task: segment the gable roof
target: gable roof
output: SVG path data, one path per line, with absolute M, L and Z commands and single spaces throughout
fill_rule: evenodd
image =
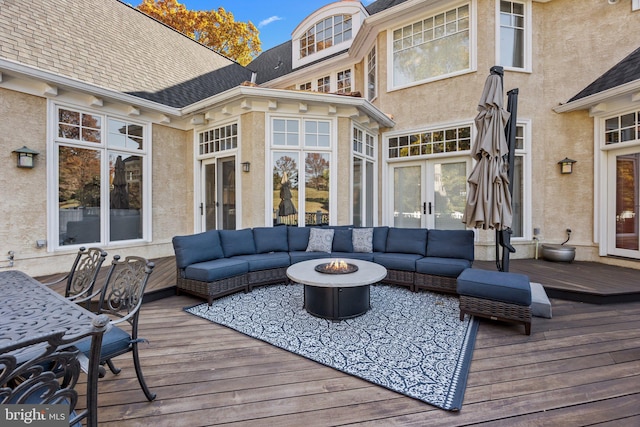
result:
M 183 107 L 197 100 L 206 98 L 238 85 L 252 77 L 249 70 L 118 0 L 87 0 L 77 1 L 63 0 L 51 1 L 21 0 L 17 1 L 3 1 L 0 10 L 0 57 L 8 60 L 115 91 L 132 95 L 174 107 Z
M 640 80 L 640 47 L 633 52 L 598 78 L 569 100 L 568 103 L 611 89 L 636 80 Z

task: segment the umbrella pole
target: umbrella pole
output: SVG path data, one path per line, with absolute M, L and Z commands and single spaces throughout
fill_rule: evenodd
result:
M 508 100 L 507 107 L 507 111 L 510 112 L 510 117 L 505 128 L 505 134 L 508 146 L 508 165 L 509 193 L 513 195 L 513 185 L 515 150 L 515 144 L 517 121 L 517 107 L 519 88 L 511 89 L 507 94 Z M 515 253 L 515 249 L 510 242 L 512 231 L 510 227 L 505 230 L 496 231 L 496 262 L 499 271 L 509 272 L 509 261 L 510 253 Z M 502 247 L 502 263 L 499 262 L 499 246 Z M 512 209 L 513 207 L 513 197 L 512 198 Z

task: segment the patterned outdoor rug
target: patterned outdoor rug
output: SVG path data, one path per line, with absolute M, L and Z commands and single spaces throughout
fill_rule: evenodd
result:
M 206 303 L 184 309 L 188 312 L 331 367 L 446 410 L 457 411 L 461 408 L 478 327 L 477 320 L 466 317 L 464 321 L 459 320 L 458 301 L 455 297 L 426 292 L 414 293 L 405 288 L 386 285 L 371 285 L 371 310 L 359 317 L 340 321 L 325 320 L 308 314 L 303 307 L 303 285 L 294 284 L 258 287 L 248 294 L 238 293 L 214 301 L 210 308 Z

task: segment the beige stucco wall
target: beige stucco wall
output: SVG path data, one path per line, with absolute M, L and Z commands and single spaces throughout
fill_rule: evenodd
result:
M 240 143 L 241 151 L 239 155 L 239 163 L 250 162 L 250 173 L 241 172 L 241 187 L 242 221 L 241 228 L 251 227 L 265 226 L 265 206 L 267 198 L 271 196 L 267 188 L 270 188 L 265 181 L 265 161 L 266 157 L 265 126 L 265 112 L 250 112 L 242 115 L 240 121 L 241 142 Z M 241 170 L 242 166 L 238 164 L 237 167 Z
M 15 253 L 15 265 L 18 269 L 27 265 L 37 264 L 40 258 L 47 255 L 46 249 L 36 249 L 36 239 L 47 240 L 46 193 L 46 100 L 42 98 L 0 88 L 0 141 L 2 166 L 0 170 L 0 244 L 0 268 L 8 265 L 6 261 L 9 250 Z M 16 154 L 11 151 L 26 146 L 41 153 L 35 158 L 35 167 L 31 169 L 16 168 Z

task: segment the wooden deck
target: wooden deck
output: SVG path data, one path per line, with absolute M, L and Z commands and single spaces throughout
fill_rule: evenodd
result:
M 188 296 L 172 296 L 144 303 L 141 316 L 140 335 L 148 339 L 150 344 L 141 346 L 141 360 L 148 385 L 159 395 L 155 402 L 147 402 L 137 383 L 130 354 L 115 359 L 122 372 L 116 377 L 109 372 L 100 382 L 99 417 L 101 426 L 175 426 L 200 425 L 249 426 L 453 426 L 476 425 L 507 426 L 587 426 L 640 426 L 640 302 L 597 304 L 552 298 L 553 319 L 533 318 L 531 337 L 524 335 L 522 326 L 481 319 L 462 411 L 451 413 L 369 383 L 186 313 L 181 309 L 202 301 Z M 596 293 L 614 293 L 636 286 L 640 272 L 590 263 L 561 264 L 530 260 L 512 260 L 510 271 L 530 273 L 531 280 L 548 285 L 583 286 L 591 284 Z M 173 281 L 173 258 L 158 259 L 151 291 L 157 293 L 171 288 Z M 494 269 L 493 263 L 476 263 L 473 267 Z

